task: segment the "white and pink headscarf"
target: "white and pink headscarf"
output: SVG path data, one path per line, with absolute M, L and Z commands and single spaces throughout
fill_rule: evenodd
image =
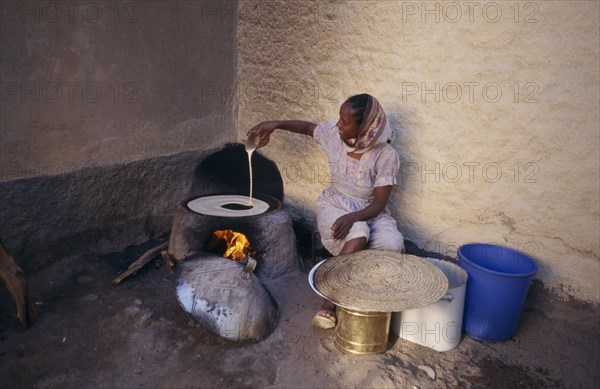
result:
M 346 151 L 356 153 L 363 153 L 367 151 L 377 144 L 388 142 L 391 138 L 392 133 L 391 129 L 388 125 L 386 114 L 377 99 L 370 95 L 369 96 L 362 123 L 359 129 L 357 138 L 351 146 L 345 141 Z

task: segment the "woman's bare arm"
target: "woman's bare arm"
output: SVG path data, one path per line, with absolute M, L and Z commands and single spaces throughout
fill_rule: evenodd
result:
M 260 141 L 257 148 L 263 147 L 269 142 L 270 136 L 275 129 L 279 129 L 294 133 L 311 136 L 312 137 L 317 124 L 310 122 L 298 120 L 285 120 L 281 121 L 273 121 L 261 122 L 248 131 L 247 134 L 256 133 L 260 136 Z
M 354 223 L 358 221 L 367 221 L 379 215 L 385 208 L 388 202 L 391 191 L 393 187 L 392 185 L 386 185 L 388 186 L 375 187 L 373 193 L 374 197 L 371 203 L 365 208 L 359 211 L 347 214 L 337 219 L 331 228 L 333 233 L 333 239 L 336 240 L 345 238 Z

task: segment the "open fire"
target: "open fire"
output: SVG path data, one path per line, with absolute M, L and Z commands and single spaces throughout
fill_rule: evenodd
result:
M 216 230 L 211 237 L 207 246 L 208 251 L 212 252 L 226 258 L 232 259 L 237 262 L 242 262 L 248 256 L 256 254 L 253 251 L 247 238 L 244 234 L 230 230 Z

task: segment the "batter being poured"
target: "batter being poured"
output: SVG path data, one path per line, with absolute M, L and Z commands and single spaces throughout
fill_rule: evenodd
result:
M 248 206 L 251 207 L 253 206 L 252 202 L 253 188 L 253 183 L 252 160 L 252 154 L 256 149 L 259 142 L 259 137 L 257 133 L 253 133 L 248 136 L 245 146 L 245 149 L 248 155 L 250 185 L 248 201 Z
M 267 211 L 269 207 L 267 203 L 259 199 L 253 199 L 253 183 L 252 154 L 257 148 L 260 139 L 258 134 L 252 134 L 247 138 L 245 149 L 248 155 L 250 184 L 249 193 L 248 197 L 236 195 L 227 195 L 205 196 L 191 200 L 187 205 L 189 209 L 197 213 L 217 216 L 238 217 L 255 215 L 263 213 Z

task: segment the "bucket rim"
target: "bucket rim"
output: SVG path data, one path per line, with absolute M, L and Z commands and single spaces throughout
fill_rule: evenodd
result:
M 463 260 L 475 267 L 488 273 L 506 277 L 521 278 L 531 277 L 537 273 L 538 269 L 537 264 L 532 257 L 524 253 L 514 249 L 499 245 L 494 244 L 482 243 L 468 243 L 460 246 L 457 251 L 459 262 Z M 526 258 L 530 261 L 533 266 L 533 270 L 526 273 L 507 273 L 489 269 L 478 264 L 470 260 L 463 254 L 463 250 L 465 250 L 469 247 L 473 247 L 474 246 L 480 246 L 493 247 L 517 254 Z
M 440 269 L 448 279 L 449 284 L 448 285 L 448 291 L 459 288 L 465 285 L 469 281 L 469 276 L 468 272 L 457 264 L 450 261 L 429 257 L 424 257 L 424 259 L 436 266 L 438 265 L 435 263 L 440 263 L 445 266 L 449 264 L 455 270 L 460 271 L 463 279 L 458 284 L 454 285 L 451 284 L 449 279 L 444 270 Z

